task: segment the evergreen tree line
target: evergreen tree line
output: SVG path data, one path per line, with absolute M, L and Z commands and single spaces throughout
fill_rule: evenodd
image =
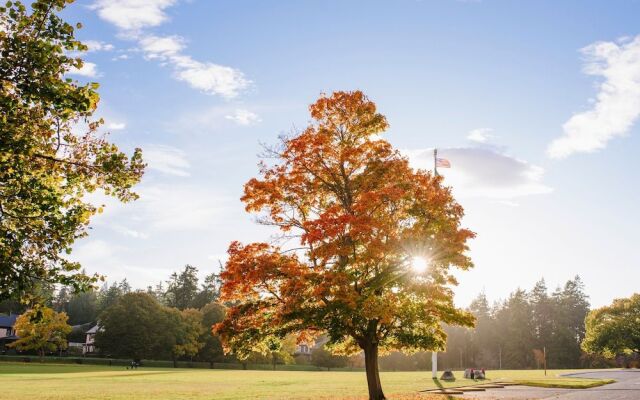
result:
M 41 294 L 45 292 L 50 307 L 69 316 L 68 324 L 77 326 L 69 337 L 70 341 L 84 342 L 84 331 L 100 319 L 106 328 L 96 339 L 103 355 L 117 357 L 161 359 L 182 359 L 212 362 L 221 361 L 238 361 L 223 355 L 219 339 L 211 334 L 211 325 L 223 319 L 225 307 L 217 302 L 219 295 L 219 282 L 217 274 L 209 274 L 200 284 L 197 268 L 187 264 L 182 271 L 173 273 L 169 279 L 145 290 L 134 290 L 126 280 L 105 285 L 99 290 L 73 294 L 69 288 L 63 287 L 55 293 L 52 287 L 40 288 Z M 490 304 L 484 292 L 475 298 L 467 309 L 476 316 L 476 328 L 447 327 L 447 351 L 439 354 L 439 367 L 452 369 L 465 368 L 510 369 L 543 368 L 545 359 L 548 368 L 573 368 L 605 365 L 603 359 L 586 355 L 579 347 L 585 336 L 585 318 L 589 310 L 589 301 L 579 276 L 550 292 L 543 278 L 530 290 L 517 289 L 505 300 Z M 266 355 L 255 353 L 246 361 L 250 363 L 309 363 L 324 367 L 361 366 L 357 356 L 349 359 L 331 355 L 322 348 L 313 349 L 310 357 L 291 357 L 295 350 L 295 343 L 285 340 L 286 345 Z M 430 354 L 425 352 L 408 355 L 394 352 L 381 357 L 380 366 L 385 370 L 430 369 Z M 0 304 L 0 312 L 23 312 L 19 303 L 5 301 Z
M 590 308 L 589 300 L 580 277 L 576 277 L 550 293 L 544 279 L 539 280 L 531 290 L 516 289 L 506 300 L 490 305 L 485 294 L 481 294 L 470 304 L 469 309 L 477 319 L 475 329 L 448 328 L 448 350 L 440 358 L 443 367 L 451 368 L 470 367 L 496 369 L 500 368 L 507 369 L 543 368 L 546 359 L 547 368 L 574 368 L 591 366 L 598 361 L 582 352 L 580 345 L 585 336 L 585 320 Z

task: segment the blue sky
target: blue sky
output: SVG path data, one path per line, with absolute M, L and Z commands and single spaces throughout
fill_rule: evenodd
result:
M 638 178 L 640 141 L 638 118 L 640 111 L 640 1 L 322 1 L 82 0 L 65 10 L 65 19 L 85 25 L 77 35 L 91 46 L 83 70 L 69 73 L 80 81 L 100 81 L 101 102 L 98 115 L 104 118 L 112 139 L 126 150 L 141 146 L 150 167 L 139 187 L 140 201 L 124 205 L 94 195 L 94 201 L 107 204 L 106 212 L 94 219 L 90 236 L 78 242 L 73 255 L 89 270 L 105 274 L 110 281 L 126 278 L 139 288 L 154 284 L 189 262 L 204 274 L 218 269 L 230 240 L 265 240 L 273 231 L 255 224 L 239 200 L 243 183 L 256 174 L 260 143 L 275 143 L 277 136 L 305 126 L 309 119 L 306 107 L 324 91 L 361 89 L 375 102 L 391 123 L 385 138 L 408 155 L 415 166 L 430 168 L 431 150 L 435 145 L 453 168 L 441 171 L 466 210 L 465 225 L 478 233 L 470 248 L 476 269 L 459 275 L 457 303 L 464 306 L 483 289 L 491 299 L 504 298 L 517 287 L 529 288 L 543 276 L 551 289 L 580 273 L 596 307 L 636 291 L 640 275 L 637 228 L 640 223 Z

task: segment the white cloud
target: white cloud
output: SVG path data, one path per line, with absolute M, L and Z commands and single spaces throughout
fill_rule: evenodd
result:
M 233 121 L 239 125 L 246 126 L 252 125 L 261 121 L 260 117 L 256 114 L 248 110 L 242 109 L 236 109 L 233 114 L 225 116 L 225 118 Z
M 150 169 L 159 171 L 165 174 L 177 176 L 190 176 L 188 170 L 190 166 L 185 153 L 181 150 L 170 146 L 160 145 L 155 145 L 153 146 L 146 146 L 143 153 L 143 157 L 148 164 L 148 168 Z
M 77 260 L 81 260 L 82 262 L 91 264 L 94 261 L 99 261 L 111 258 L 115 255 L 115 250 L 114 246 L 102 240 L 92 240 L 87 242 L 83 241 L 82 244 L 75 248 L 72 254 L 72 259 Z
M 192 184 L 187 181 L 181 181 L 169 184 L 143 184 L 135 188 L 140 197 L 134 202 L 122 203 L 112 197 L 99 193 L 93 193 L 85 199 L 95 205 L 105 205 L 104 212 L 95 216 L 92 220 L 92 226 L 99 227 L 107 227 L 120 233 L 134 237 L 145 238 L 149 235 L 162 232 L 198 230 L 211 230 L 218 231 L 222 228 L 216 222 L 230 214 L 229 209 L 232 199 L 217 192 L 215 187 L 199 184 Z M 121 221 L 120 226 L 114 226 L 114 221 Z M 232 211 L 236 211 L 237 203 Z
M 93 8 L 97 10 L 99 16 L 103 19 L 123 30 L 132 31 L 160 25 L 168 19 L 165 9 L 177 3 L 177 0 L 99 0 L 94 3 Z
M 125 236 L 134 238 L 139 239 L 147 239 L 148 235 L 142 232 L 132 229 L 126 227 L 121 225 L 113 225 L 113 230 Z
M 107 128 L 110 130 L 122 130 L 126 128 L 126 124 L 124 123 L 120 123 L 112 122 L 107 125 Z
M 88 52 L 108 51 L 112 51 L 115 47 L 111 44 L 100 41 L 92 40 L 88 40 L 83 42 L 88 48 Z
M 97 11 L 100 17 L 118 27 L 124 36 L 138 41 L 145 58 L 152 60 L 157 60 L 172 67 L 175 79 L 185 82 L 190 86 L 207 94 L 218 95 L 228 98 L 234 98 L 250 86 L 251 82 L 238 69 L 209 62 L 202 62 L 195 60 L 189 55 L 183 53 L 185 46 L 185 40 L 177 35 L 163 36 L 157 36 L 145 33 L 144 29 L 162 24 L 168 18 L 164 10 L 178 2 L 174 0 L 98 0 L 93 6 Z
M 456 194 L 462 197 L 480 197 L 498 200 L 507 200 L 528 195 L 549 193 L 552 189 L 542 183 L 544 170 L 540 167 L 515 158 L 491 148 L 452 148 L 438 149 L 438 156 L 449 160 L 451 164 L 451 169 L 439 169 L 438 172 L 445 177 L 445 184 L 451 186 Z M 433 149 L 418 149 L 403 151 L 409 157 L 412 167 L 433 170 Z
M 156 36 L 147 36 L 142 38 L 139 43 L 147 59 L 158 60 L 170 64 L 174 69 L 174 75 L 178 80 L 186 82 L 192 87 L 208 94 L 217 94 L 227 98 L 233 98 L 250 85 L 250 81 L 246 79 L 241 71 L 230 67 L 196 61 L 191 57 L 182 53 L 184 46 L 184 39 L 176 35 L 160 37 Z
M 626 135 L 640 114 L 640 34 L 632 40 L 623 40 L 616 42 L 596 42 L 580 50 L 588 58 L 583 69 L 586 74 L 603 77 L 605 79 L 598 86 L 598 92 L 594 105 L 590 110 L 573 115 L 563 126 L 563 135 L 552 142 L 546 151 L 551 158 L 563 158 L 578 152 L 588 153 L 603 149 L 609 140 Z
M 488 128 L 479 128 L 470 131 L 467 136 L 468 140 L 479 143 L 486 143 L 495 136 L 492 133 L 494 129 Z
M 217 217 L 221 217 L 223 206 L 228 201 L 210 189 L 199 185 L 184 184 L 180 185 L 163 185 L 146 186 L 140 190 L 140 198 L 130 211 L 135 213 L 137 219 L 154 230 L 161 231 L 210 229 Z
M 95 63 L 88 62 L 84 62 L 82 67 L 79 69 L 74 67 L 69 70 L 66 74 L 80 76 L 89 77 L 93 78 L 98 76 L 98 72 L 97 67 Z
M 184 47 L 184 39 L 175 35 L 173 36 L 167 36 L 163 37 L 153 36 L 147 36 L 142 38 L 139 43 L 145 55 L 149 59 L 154 59 L 167 60 L 168 58 L 177 56 Z

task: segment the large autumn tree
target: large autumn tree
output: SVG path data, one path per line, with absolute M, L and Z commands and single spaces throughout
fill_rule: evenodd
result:
M 0 298 L 25 297 L 34 293 L 34 287 L 41 283 L 59 283 L 79 289 L 86 289 L 95 279 L 81 272 L 81 265 L 66 258 L 75 240 L 86 235 L 90 217 L 100 210 L 87 200 L 86 194 L 100 190 L 125 202 L 137 198 L 130 188 L 141 178 L 144 166 L 139 149 L 134 150 L 131 156 L 124 154 L 99 131 L 102 120 L 91 119 L 99 100 L 96 83 L 82 84 L 65 76 L 70 70 L 82 68 L 83 62 L 79 55 L 88 48 L 74 37 L 75 28 L 57 16 L 71 0 L 36 0 L 29 9 L 21 1 L 8 2 L 0 8 Z
M 295 332 L 301 342 L 320 334 L 327 334 L 332 351 L 345 354 L 364 351 L 370 399 L 384 399 L 378 371 L 378 353 L 387 350 L 443 350 L 447 338 L 441 324 L 472 326 L 474 317 L 454 306 L 451 286 L 456 284 L 450 268 L 469 269 L 473 264 L 466 254 L 468 241 L 475 234 L 459 225 L 464 212 L 440 177 L 423 170 L 412 170 L 407 159 L 379 136 L 388 128 L 387 120 L 361 91 L 323 95 L 310 109 L 312 121 L 305 130 L 293 136 L 283 138 L 280 147 L 268 151 L 273 162 L 261 162 L 260 177 L 246 182 L 243 198 L 247 211 L 261 214 L 259 222 L 279 228 L 281 241 L 277 244 L 232 242 L 228 250 L 229 258 L 221 275 L 223 300 L 232 302 L 224 321 L 213 328 L 221 335 L 227 350 L 243 357 L 253 350 L 267 351 L 274 339 L 280 340 Z M 410 268 L 416 260 L 428 260 L 428 269 Z

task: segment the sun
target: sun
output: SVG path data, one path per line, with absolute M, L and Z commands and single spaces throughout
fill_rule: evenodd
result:
M 411 262 L 411 267 L 414 271 L 418 273 L 422 273 L 426 271 L 428 267 L 428 262 L 426 258 L 418 256 L 413 256 Z

